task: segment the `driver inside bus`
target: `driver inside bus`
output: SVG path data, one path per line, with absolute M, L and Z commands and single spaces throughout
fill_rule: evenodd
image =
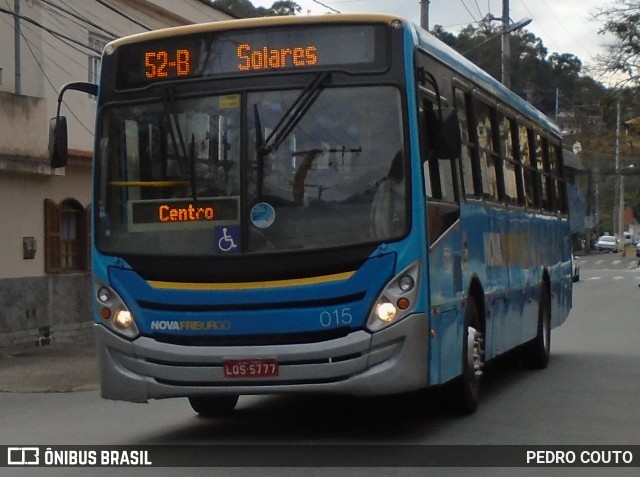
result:
M 373 239 L 386 239 L 400 235 L 404 231 L 405 225 L 405 190 L 402 152 L 398 151 L 392 161 L 390 169 L 386 177 L 379 183 L 372 202 L 371 219 L 371 234 Z

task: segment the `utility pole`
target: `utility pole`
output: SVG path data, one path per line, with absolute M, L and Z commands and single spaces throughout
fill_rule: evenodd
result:
M 619 199 L 617 215 L 618 219 L 617 236 L 618 234 L 619 251 L 624 252 L 625 249 L 624 238 L 624 177 L 621 170 L 619 149 L 620 147 L 620 101 L 618 100 L 616 108 L 616 125 L 615 148 L 615 157 L 616 181 L 619 185 Z
M 518 22 L 512 23 L 510 21 L 509 10 L 509 0 L 502 0 L 502 18 L 497 18 L 490 13 L 482 20 L 488 22 L 495 20 L 500 20 L 502 24 L 501 43 L 501 78 L 502 84 L 509 88 L 511 87 L 510 64 L 510 45 L 509 34 L 526 26 L 532 21 L 531 18 L 524 18 Z
M 424 29 L 428 31 L 429 29 L 429 8 L 430 0 L 421 0 L 420 3 L 421 8 L 420 13 L 420 26 Z
M 507 32 L 510 24 L 509 7 L 509 0 L 502 0 L 502 25 L 503 29 L 502 42 L 501 68 L 502 78 L 502 84 L 508 88 L 511 88 L 510 71 L 510 46 L 509 35 Z
M 15 80 L 14 91 L 16 95 L 21 95 L 21 79 L 20 42 L 21 33 L 20 28 L 20 0 L 14 0 L 14 66 Z

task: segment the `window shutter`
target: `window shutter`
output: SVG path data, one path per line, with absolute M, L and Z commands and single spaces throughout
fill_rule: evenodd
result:
M 45 199 L 44 205 L 45 225 L 45 273 L 55 273 L 60 271 L 61 258 L 60 241 L 60 209 L 57 203 L 49 199 Z
M 79 266 L 83 271 L 91 271 L 91 203 L 79 214 L 78 237 L 78 250 L 80 263 Z

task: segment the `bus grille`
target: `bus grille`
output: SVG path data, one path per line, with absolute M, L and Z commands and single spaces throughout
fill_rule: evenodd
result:
M 310 332 L 275 334 L 245 335 L 221 336 L 183 336 L 161 333 L 154 333 L 151 337 L 157 341 L 163 343 L 185 346 L 255 346 L 278 345 L 301 344 L 322 342 L 342 338 L 355 331 L 347 327 L 342 327 L 334 329 Z

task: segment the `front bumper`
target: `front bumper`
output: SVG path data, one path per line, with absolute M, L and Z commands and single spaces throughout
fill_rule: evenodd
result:
M 145 336 L 132 341 L 119 337 L 98 323 L 94 326 L 100 371 L 102 398 L 145 403 L 150 399 L 219 394 L 270 394 L 294 392 L 331 392 L 363 396 L 404 392 L 425 387 L 427 383 L 429 333 L 427 317 L 423 314 L 414 314 L 388 328 L 373 334 L 363 331 L 357 331 L 342 338 L 316 343 L 244 347 L 212 346 L 185 346 L 161 343 Z M 254 359 L 258 358 L 276 358 L 279 364 L 279 376 L 267 378 L 225 378 L 222 363 L 227 359 Z

